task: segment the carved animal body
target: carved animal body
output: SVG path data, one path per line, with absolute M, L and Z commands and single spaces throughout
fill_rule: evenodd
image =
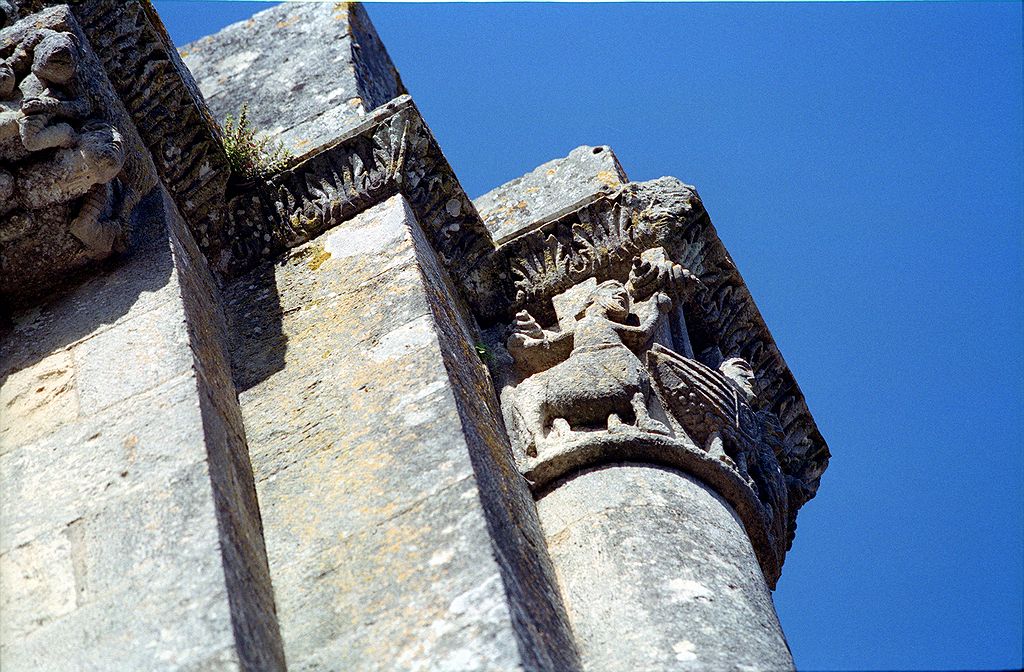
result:
M 564 360 L 527 378 L 515 390 L 515 408 L 530 437 L 526 452 L 530 452 L 549 438 L 556 439 L 571 431 L 583 429 L 616 430 L 624 419 L 634 418 L 638 430 L 668 434 L 668 428 L 648 416 L 647 405 L 650 394 L 650 380 L 644 365 L 627 343 L 642 343 L 661 320 L 660 306 L 670 302 L 666 296 L 658 295 L 637 305 L 637 310 L 645 316 L 637 327 L 625 323 L 630 305 L 629 293 L 621 283 L 611 281 L 596 288 L 584 313 L 569 332 L 558 333 L 542 332 L 529 317 L 534 333 L 541 332 L 541 337 L 520 334 L 520 342 L 512 336 L 509 346 L 524 360 L 529 359 L 529 348 L 549 348 L 561 346 L 568 354 Z
M 517 398 L 522 399 L 519 409 L 535 434 L 556 419 L 564 419 L 574 428 L 593 425 L 604 428 L 613 413 L 621 418 L 635 415 L 634 399 L 637 394 L 646 395 L 649 389 L 649 377 L 638 357 L 621 342 L 576 347 L 567 360 L 526 380 L 517 391 Z

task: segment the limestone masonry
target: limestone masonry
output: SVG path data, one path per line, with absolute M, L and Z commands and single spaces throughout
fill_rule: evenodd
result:
M 153 7 L 144 0 L 0 1 L 0 669 L 18 670 L 548 670 L 552 671 L 787 670 L 794 665 L 770 597 L 794 537 L 798 510 L 814 496 L 830 455 L 797 385 L 694 188 L 671 177 L 633 184 L 608 146 L 582 146 L 472 201 L 464 192 L 359 4 L 285 3 L 179 49 L 171 43 Z M 255 177 L 241 174 L 220 122 L 244 105 L 252 124 L 292 152 L 285 164 Z

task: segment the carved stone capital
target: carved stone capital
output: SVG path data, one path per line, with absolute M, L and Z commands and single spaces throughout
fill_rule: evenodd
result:
M 757 392 L 753 372 L 745 360 L 733 357 L 713 367 L 694 359 L 687 329 L 686 313 L 706 290 L 691 272 L 672 261 L 661 247 L 640 251 L 630 262 L 626 281 L 614 278 L 599 283 L 593 276 L 550 298 L 556 321 L 540 322 L 524 309 L 508 328 L 496 327 L 491 333 L 499 356 L 492 366 L 500 392 L 502 409 L 518 466 L 537 494 L 578 470 L 608 462 L 637 461 L 672 466 L 701 477 L 727 499 L 742 519 L 770 584 L 777 580 L 785 550 L 788 503 L 785 483 L 776 456 L 785 442 L 778 421 L 770 411 L 755 410 Z
M 641 461 L 672 466 L 702 478 L 730 503 L 744 523 L 770 585 L 774 585 L 795 530 L 796 510 L 813 495 L 829 455 L 789 371 L 693 189 L 669 178 L 647 183 L 629 184 L 611 195 L 600 195 L 570 214 L 533 226 L 504 243 L 474 268 L 467 283 L 470 302 L 487 331 L 491 368 L 520 470 L 539 494 L 579 469 L 610 462 Z

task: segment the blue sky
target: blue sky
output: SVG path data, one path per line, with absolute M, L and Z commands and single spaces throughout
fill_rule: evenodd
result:
M 1021 7 L 1018 3 L 919 3 L 832 4 L 368 5 L 368 11 L 408 87 L 469 194 L 474 197 L 582 144 L 610 144 L 634 181 L 670 174 L 695 184 L 808 400 L 834 455 L 818 496 L 806 506 L 774 600 L 799 667 L 811 670 L 1001 669 L 1021 667 L 1024 578 L 1024 259 L 1024 156 Z M 156 5 L 179 46 L 268 5 L 259 3 L 156 1 Z

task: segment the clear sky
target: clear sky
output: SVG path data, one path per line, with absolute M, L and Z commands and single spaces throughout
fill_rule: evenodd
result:
M 468 194 L 474 197 L 582 144 L 610 144 L 633 181 L 671 175 L 695 184 L 784 354 L 834 455 L 818 495 L 805 508 L 774 600 L 798 666 L 810 670 L 1006 669 L 1022 666 L 1022 595 L 1024 591 L 1024 210 L 1024 158 L 1021 3 L 468 5 L 368 5 L 369 15 Z M 259 3 L 159 1 L 154 2 L 179 46 L 268 5 Z

